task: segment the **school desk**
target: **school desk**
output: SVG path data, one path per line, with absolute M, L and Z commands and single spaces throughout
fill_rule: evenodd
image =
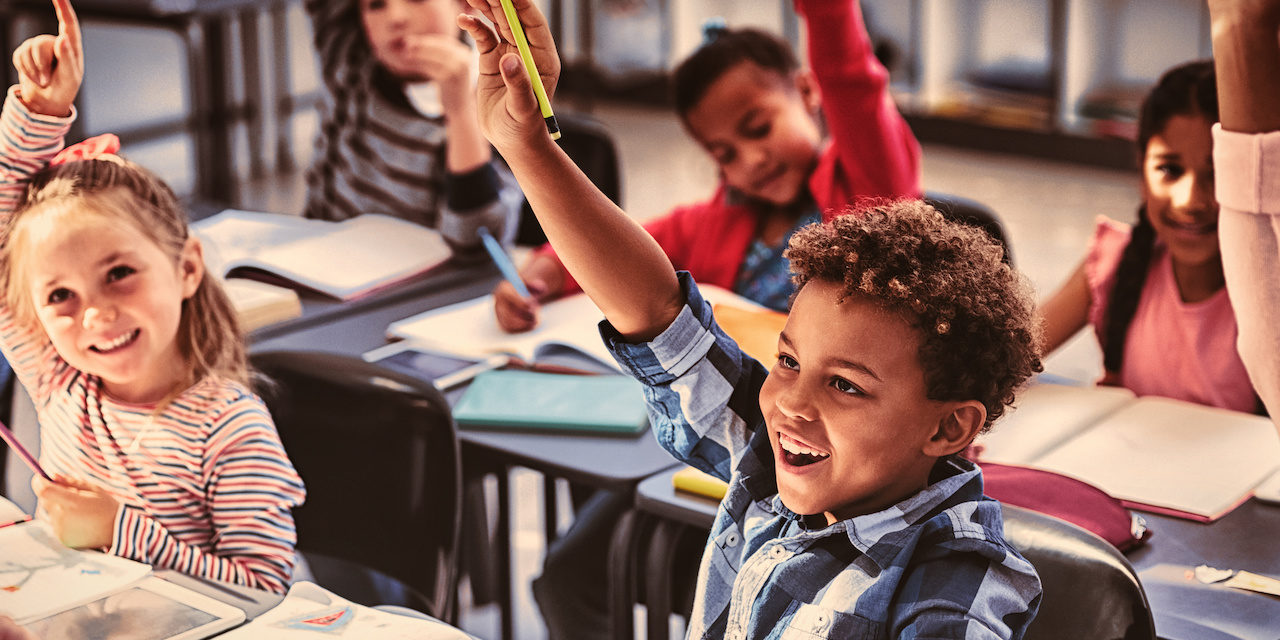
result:
M 1280 598 L 1186 580 L 1183 574 L 1201 564 L 1223 569 L 1246 570 L 1280 579 L 1280 507 L 1251 499 L 1219 520 L 1208 524 L 1142 512 L 1154 534 L 1147 544 L 1125 555 L 1143 582 L 1160 637 L 1170 640 L 1220 640 L 1280 637 Z M 706 536 L 713 522 L 718 503 L 711 499 L 675 491 L 672 484 L 673 468 L 640 481 L 636 490 L 636 511 L 615 536 L 611 566 L 611 608 L 616 626 L 625 625 L 616 637 L 630 637 L 634 581 L 628 571 L 644 572 L 646 584 L 647 627 L 650 640 L 665 640 L 671 604 L 671 554 L 667 552 L 681 533 Z
M 229 202 L 235 192 L 234 132 L 237 121 L 247 123 L 251 172 L 255 175 L 263 174 L 261 145 L 264 140 L 264 114 L 269 110 L 260 87 L 262 70 L 257 19 L 265 11 L 276 12 L 291 0 L 78 0 L 73 3 L 80 21 L 99 20 L 172 30 L 182 41 L 187 53 L 188 113 L 177 121 L 147 123 L 119 133 L 127 145 L 132 140 L 142 141 L 186 130 L 193 134 L 195 190 L 196 197 L 213 201 Z M 5 0 L 0 3 L 0 51 L 11 52 L 15 43 L 10 28 L 14 18 L 21 16 L 36 18 L 44 34 L 57 32 L 51 3 L 47 0 Z M 235 96 L 235 78 L 227 72 L 230 61 L 230 27 L 238 20 L 241 27 L 241 55 L 246 104 L 231 104 L 228 96 Z M 279 59 L 272 67 L 279 76 L 282 63 Z M 272 78 L 269 83 L 278 84 L 286 78 Z
M 545 474 L 545 529 L 548 541 L 555 537 L 554 478 L 559 477 L 590 487 L 631 490 L 638 481 L 673 466 L 675 462 L 648 430 L 634 437 L 548 434 L 516 434 L 511 432 L 459 430 L 464 462 L 469 471 L 492 472 L 498 479 L 497 561 L 499 602 L 502 612 L 502 638 L 514 638 L 511 592 L 510 498 L 506 472 L 513 466 L 525 467 Z M 330 316 L 323 321 L 258 338 L 256 334 L 250 350 L 315 350 L 358 355 L 386 343 L 385 330 L 390 323 L 442 305 L 490 292 L 498 280 L 498 273 L 490 267 L 489 276 L 442 292 L 426 292 L 387 299 L 378 304 L 365 306 L 350 313 Z M 463 390 L 457 389 L 445 394 L 455 402 Z

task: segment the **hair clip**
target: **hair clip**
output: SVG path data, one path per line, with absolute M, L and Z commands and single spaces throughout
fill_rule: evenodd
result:
M 702 32 L 702 46 L 708 45 L 715 41 L 728 31 L 727 24 L 723 17 L 715 16 L 704 21 L 701 28 Z
M 120 140 L 114 133 L 107 133 L 89 138 L 69 146 L 60 151 L 49 163 L 51 167 L 75 161 L 102 159 L 103 156 L 116 155 L 120 149 Z

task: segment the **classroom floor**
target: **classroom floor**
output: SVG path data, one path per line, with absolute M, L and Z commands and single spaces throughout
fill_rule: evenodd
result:
M 1001 216 L 1011 240 L 1016 266 L 1026 274 L 1042 298 L 1074 269 L 1084 254 L 1097 215 L 1104 214 L 1126 221 L 1133 217 L 1139 192 L 1137 174 L 925 144 L 923 159 L 925 189 L 967 197 L 987 204 Z M 674 205 L 706 197 L 715 180 L 714 167 L 664 108 L 596 103 L 590 111 L 615 133 L 624 173 L 623 207 L 640 219 L 660 214 Z M 512 478 L 516 497 L 515 584 L 519 585 L 516 628 L 520 640 L 535 640 L 547 637 L 527 585 L 539 573 L 544 544 L 541 525 L 540 478 L 532 472 L 518 470 Z M 244 185 L 243 208 L 294 212 L 301 209 L 302 179 L 297 174 Z M 1085 331 L 1045 363 L 1049 372 L 1077 380 L 1094 380 L 1101 367 L 1091 334 Z M 499 636 L 495 607 L 465 608 L 461 626 L 484 639 Z

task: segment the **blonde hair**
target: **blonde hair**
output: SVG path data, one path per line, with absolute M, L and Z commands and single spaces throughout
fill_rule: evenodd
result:
M 118 156 L 108 155 L 97 159 L 74 161 L 48 167 L 32 176 L 22 201 L 11 217 L 0 254 L 0 286 L 16 321 L 32 328 L 39 326 L 25 276 L 28 267 L 23 259 L 30 221 L 41 215 L 69 216 L 99 215 L 131 224 L 177 264 L 190 235 L 185 213 L 171 189 L 147 169 Z M 182 303 L 181 319 L 175 341 L 188 367 L 188 378 L 179 389 L 189 386 L 208 376 L 215 375 L 248 384 L 245 343 L 234 309 L 218 278 L 205 274 L 193 295 Z

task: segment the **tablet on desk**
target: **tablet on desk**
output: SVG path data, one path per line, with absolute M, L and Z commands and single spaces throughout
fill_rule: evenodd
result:
M 89 640 L 197 640 L 209 637 L 243 623 L 246 618 L 245 611 L 153 576 L 146 579 L 129 588 L 111 594 L 92 602 L 28 623 L 28 628 L 41 638 L 73 638 Z
M 470 358 L 426 348 L 409 341 L 390 344 L 370 351 L 363 355 L 364 360 L 378 364 L 415 378 L 429 382 L 442 391 L 469 381 L 480 373 L 505 366 L 511 359 L 505 355 L 495 355 L 480 359 Z

